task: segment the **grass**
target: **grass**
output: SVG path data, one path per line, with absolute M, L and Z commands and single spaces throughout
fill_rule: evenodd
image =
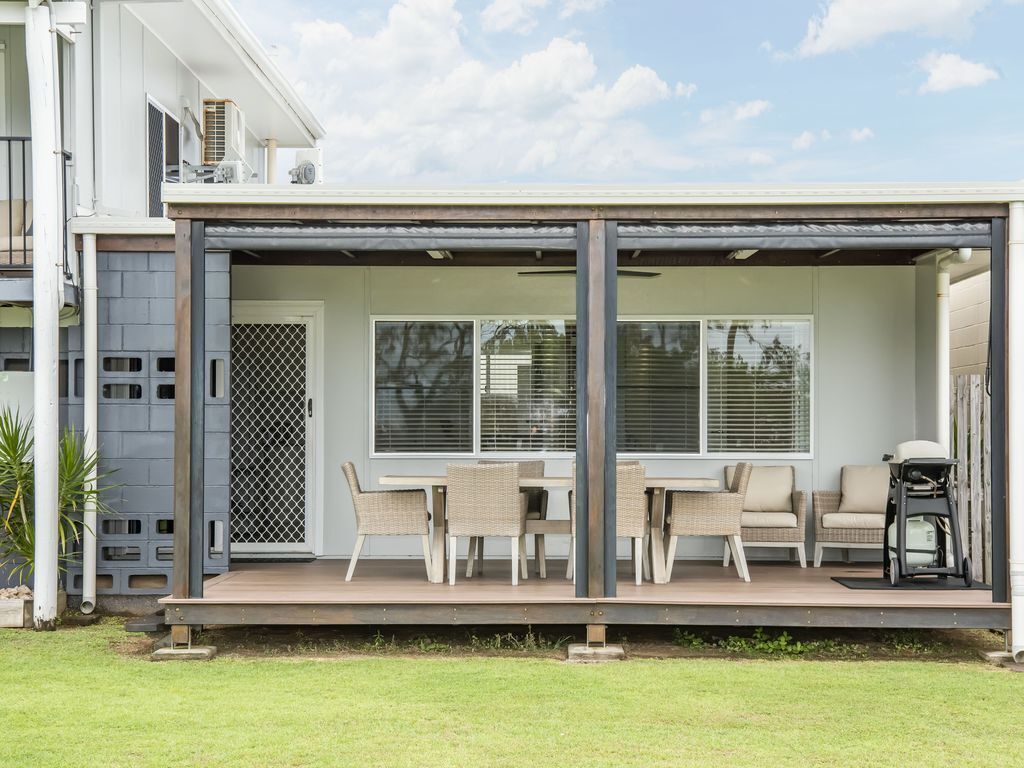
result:
M 0 766 L 293 766 L 573 765 L 578 766 L 761 766 L 1024 765 L 1024 742 L 1011 723 L 1024 693 L 1024 677 L 977 661 L 867 660 L 814 660 L 768 649 L 758 658 L 641 659 L 606 665 L 570 665 L 557 660 L 558 637 L 534 636 L 532 655 L 522 634 L 477 636 L 478 652 L 454 652 L 474 643 L 424 635 L 407 638 L 376 634 L 333 646 L 333 657 L 303 655 L 331 650 L 321 636 L 296 641 L 297 656 L 260 656 L 238 645 L 210 663 L 150 663 L 144 641 L 128 638 L 118 624 L 110 622 L 46 634 L 0 630 Z M 751 643 L 780 647 L 779 636 L 763 633 Z M 258 649 L 261 630 L 248 628 Z M 903 651 L 919 655 L 913 639 Z M 745 646 L 732 653 L 759 653 Z

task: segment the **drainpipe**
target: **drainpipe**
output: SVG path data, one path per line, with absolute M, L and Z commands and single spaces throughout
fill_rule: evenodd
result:
M 94 455 L 97 449 L 98 423 L 98 403 L 97 276 L 96 234 L 83 234 L 82 316 L 83 322 L 84 388 L 84 409 L 83 422 L 85 455 Z M 84 504 L 83 559 L 83 574 L 81 611 L 86 614 L 92 613 L 96 605 L 97 519 L 95 498 L 89 496 Z M 86 480 L 90 488 L 95 488 L 97 480 L 95 467 Z
M 1008 384 L 1007 390 L 1008 494 L 1009 563 L 1011 600 L 1011 649 L 1016 662 L 1024 662 L 1024 200 L 1009 204 L 1007 264 L 1007 305 L 1008 321 L 1007 360 Z
M 972 248 L 961 248 L 955 251 L 946 250 L 936 258 L 937 282 L 936 323 L 936 366 L 937 380 L 936 397 L 937 441 L 945 450 L 947 456 L 951 456 L 950 413 L 950 313 L 949 305 L 950 291 L 950 270 L 953 265 L 966 263 L 972 257 Z
M 266 171 L 265 176 L 267 184 L 277 184 L 277 168 L 278 160 L 277 156 L 278 142 L 276 138 L 268 138 L 266 141 L 266 156 L 265 154 Z
M 25 9 L 26 60 L 28 73 L 33 167 L 38 170 L 34 175 L 33 231 L 34 235 L 33 286 L 34 436 L 35 547 L 34 552 L 34 625 L 37 630 L 52 630 L 56 628 L 58 573 L 58 480 L 57 476 L 58 422 L 57 402 L 59 341 L 58 336 L 60 283 L 63 279 L 63 258 L 60 252 L 62 211 L 57 174 L 62 163 L 56 128 L 54 90 L 55 64 L 50 10 L 34 0 Z

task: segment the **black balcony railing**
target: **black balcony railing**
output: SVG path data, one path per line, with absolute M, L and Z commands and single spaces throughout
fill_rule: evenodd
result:
M 0 178 L 0 184 L 4 184 L 0 191 L 0 270 L 31 269 L 33 261 L 33 225 L 31 137 L 12 136 L 0 138 Z M 69 176 L 71 165 L 71 152 L 63 151 L 64 172 L 61 181 L 62 218 L 66 234 L 69 220 L 70 194 Z M 66 241 L 63 259 L 65 276 L 70 277 L 69 247 Z

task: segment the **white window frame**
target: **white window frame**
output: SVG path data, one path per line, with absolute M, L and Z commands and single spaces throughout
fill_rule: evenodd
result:
M 717 313 L 696 315 L 670 314 L 646 315 L 620 315 L 615 323 L 676 322 L 697 322 L 700 329 L 699 453 L 620 452 L 618 456 L 629 459 L 660 460 L 735 460 L 747 458 L 759 461 L 785 460 L 789 461 L 812 460 L 815 455 L 816 411 L 816 373 L 817 355 L 813 314 L 733 313 Z M 575 458 L 573 451 L 481 451 L 481 427 L 479 374 L 480 358 L 480 323 L 498 321 L 576 321 L 576 316 L 561 314 L 502 314 L 498 316 L 489 314 L 457 315 L 370 315 L 368 352 L 370 405 L 367 416 L 367 428 L 371 459 L 449 458 L 538 459 L 564 460 Z M 810 356 L 809 409 L 809 450 L 805 452 L 709 452 L 707 447 L 708 403 L 707 376 L 708 372 L 707 349 L 708 323 L 717 321 L 807 322 L 809 327 L 808 352 Z M 378 452 L 375 443 L 375 351 L 377 322 L 471 322 L 473 326 L 473 431 L 471 452 Z

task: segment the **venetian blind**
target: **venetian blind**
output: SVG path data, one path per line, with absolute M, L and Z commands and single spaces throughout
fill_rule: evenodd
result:
M 700 453 L 700 323 L 695 321 L 677 322 L 622 322 L 618 323 L 617 416 L 617 451 L 628 453 Z
M 810 452 L 810 323 L 806 321 L 771 321 L 763 320 L 719 321 L 708 321 L 707 340 L 707 447 L 709 452 Z
M 480 327 L 480 364 L 479 375 L 481 420 L 480 433 L 482 451 L 568 451 L 575 449 L 576 415 L 576 326 L 570 321 L 518 321 L 482 321 Z
M 473 323 L 440 321 L 383 321 L 375 323 L 375 409 L 374 448 L 379 453 L 467 453 L 473 451 Z

